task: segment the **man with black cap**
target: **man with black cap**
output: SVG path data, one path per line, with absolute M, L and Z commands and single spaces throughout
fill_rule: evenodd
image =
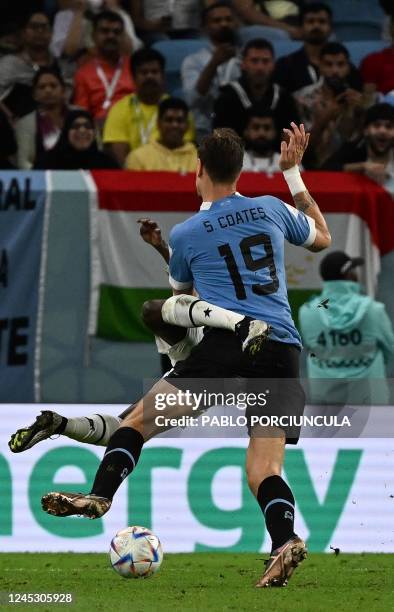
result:
M 389 399 L 389 390 L 385 380 L 386 376 L 385 363 L 394 353 L 394 335 L 391 322 L 386 312 L 384 304 L 362 294 L 356 269 L 365 263 L 362 257 L 352 257 L 341 251 L 333 251 L 323 258 L 320 267 L 320 274 L 324 282 L 322 293 L 303 305 L 299 312 L 300 329 L 304 345 L 309 352 L 307 359 L 307 372 L 310 384 L 310 398 L 313 403 L 336 404 L 355 404 L 386 403 Z M 354 382 L 354 379 L 364 380 L 366 383 Z M 353 384 L 348 384 L 349 378 Z M 326 379 L 326 385 L 322 379 Z

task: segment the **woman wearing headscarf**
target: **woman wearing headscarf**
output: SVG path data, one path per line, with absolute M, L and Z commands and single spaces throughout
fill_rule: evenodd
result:
M 114 169 L 118 167 L 115 161 L 107 154 L 99 150 L 96 142 L 94 122 L 90 114 L 84 110 L 73 110 L 68 113 L 65 120 L 64 127 L 58 142 L 53 149 L 42 154 L 37 160 L 34 168 L 39 169 L 68 170 L 87 169 Z

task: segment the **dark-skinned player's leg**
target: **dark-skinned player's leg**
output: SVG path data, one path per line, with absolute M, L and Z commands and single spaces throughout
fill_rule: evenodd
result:
M 188 330 L 184 328 L 169 324 L 164 322 L 162 316 L 162 307 L 165 301 L 156 299 L 144 302 L 141 315 L 145 325 L 154 335 L 159 337 L 172 346 L 184 339 Z M 128 416 L 136 406 L 134 403 L 118 416 L 122 420 Z
M 142 319 L 144 323 L 154 335 L 159 337 L 172 346 L 185 338 L 187 332 L 187 328 L 172 325 L 164 322 L 162 316 L 162 306 L 166 300 L 149 300 L 143 304 L 142 311 Z

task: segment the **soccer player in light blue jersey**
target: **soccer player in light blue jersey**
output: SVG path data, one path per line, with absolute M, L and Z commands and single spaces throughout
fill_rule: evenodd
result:
M 90 493 L 86 495 L 60 492 L 49 493 L 42 498 L 43 509 L 52 515 L 63 516 L 78 514 L 91 518 L 99 517 L 109 510 L 115 492 L 137 464 L 144 442 L 164 430 L 156 422 L 156 398 L 188 391 L 185 379 L 233 378 L 244 380 L 270 379 L 276 389 L 269 408 L 275 416 L 301 415 L 304 407 L 304 395 L 299 382 L 299 365 L 300 339 L 291 318 L 286 289 L 284 263 L 284 240 L 317 252 L 329 246 L 331 239 L 324 217 L 303 183 L 298 167 L 309 140 L 303 127 L 292 124 L 292 130 L 286 130 L 288 140 L 282 142 L 280 165 L 294 200 L 295 208 L 269 196 L 246 198 L 237 193 L 236 184 L 242 168 L 243 146 L 238 136 L 229 129 L 219 129 L 205 139 L 200 147 L 196 179 L 197 190 L 203 201 L 201 210 L 189 220 L 173 229 L 170 238 L 170 279 L 175 295 L 164 303 L 162 313 L 165 324 L 189 327 L 204 325 L 208 318 L 213 325 L 184 361 L 178 362 L 166 378 L 159 381 L 125 418 L 110 440 Z M 262 511 L 272 542 L 271 556 L 257 587 L 284 586 L 306 554 L 305 544 L 294 532 L 294 496 L 281 475 L 285 444 L 298 442 L 299 431 L 293 428 L 252 426 L 253 418 L 265 414 L 264 407 L 247 407 L 250 441 L 247 453 L 246 468 L 249 485 Z M 254 321 L 270 324 L 269 335 L 261 346 L 244 344 Z M 191 414 L 193 409 L 180 402 L 168 404 L 165 414 L 168 418 Z M 234 331 L 244 324 L 247 335 L 243 342 Z M 192 296 L 194 287 L 200 298 Z
M 205 301 L 253 319 L 262 319 L 271 325 L 270 339 L 298 345 L 302 342 L 293 322 L 287 294 L 284 254 L 284 239 L 295 245 L 309 247 L 314 243 L 316 236 L 315 222 L 312 218 L 272 196 L 263 196 L 256 198 L 245 197 L 236 192 L 212 202 L 204 200 L 198 213 L 172 229 L 169 242 L 171 254 L 169 272 L 170 285 L 177 291 L 190 290 L 193 286 L 199 296 Z M 167 301 L 163 309 L 163 317 L 166 322 L 175 323 L 177 319 L 171 316 L 171 310 L 179 311 L 177 304 L 183 302 L 183 298 L 174 298 Z M 195 319 L 198 302 L 192 299 L 189 317 L 192 324 Z M 215 312 L 206 312 L 200 324 L 215 316 Z M 200 305 L 199 311 L 207 309 Z

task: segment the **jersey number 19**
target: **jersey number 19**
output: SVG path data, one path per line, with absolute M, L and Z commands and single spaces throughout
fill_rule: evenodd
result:
M 279 286 L 279 282 L 276 271 L 273 255 L 272 243 L 269 235 L 262 233 L 247 237 L 240 241 L 239 247 L 247 269 L 251 271 L 256 271 L 265 268 L 269 271 L 271 282 L 264 284 L 257 283 L 252 285 L 252 291 L 258 295 L 266 295 L 271 294 L 277 291 Z M 218 248 L 219 254 L 224 258 L 229 274 L 234 286 L 237 299 L 243 300 L 247 297 L 244 283 L 243 282 L 234 256 L 230 246 L 227 242 Z M 251 248 L 261 245 L 265 246 L 264 247 L 266 255 L 256 259 L 252 258 Z

